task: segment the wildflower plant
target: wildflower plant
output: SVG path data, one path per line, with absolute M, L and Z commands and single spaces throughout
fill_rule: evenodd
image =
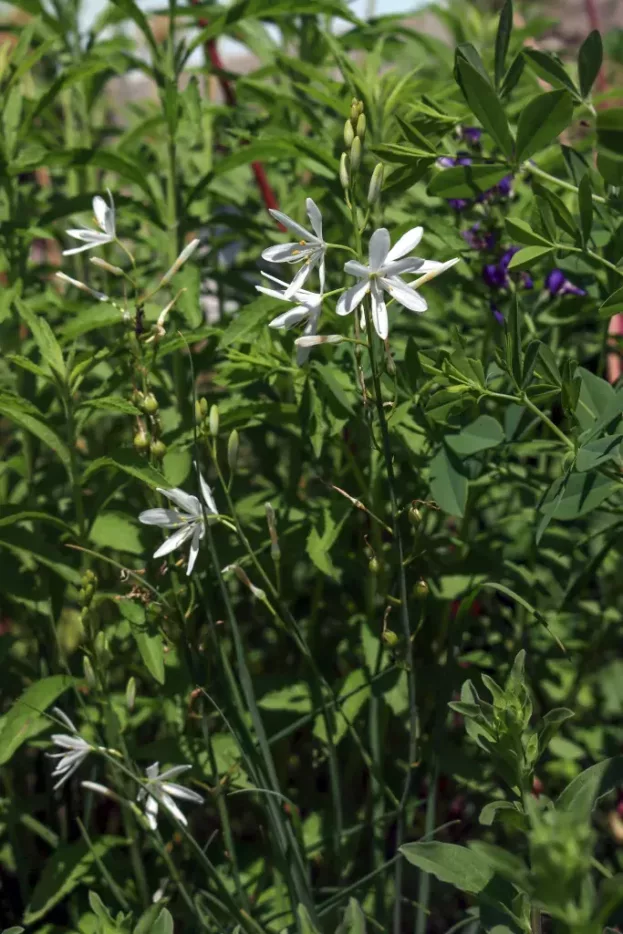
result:
M 133 0 L 113 0 L 85 35 L 78 4 L 28 5 L 28 23 L 9 20 L 0 49 L 0 336 L 0 434 L 0 654 L 3 687 L 0 726 L 0 928 L 38 932 L 326 932 L 470 930 L 583 934 L 622 924 L 621 539 L 623 239 L 620 226 L 623 119 L 616 105 L 616 55 L 595 31 L 562 58 L 540 46 L 544 23 L 536 17 L 517 29 L 510 0 L 496 17 L 460 3 L 438 11 L 453 43 L 429 39 L 384 15 L 363 23 L 342 0 L 308 0 L 304 12 L 275 3 L 170 4 L 165 18 L 151 20 Z M 216 43 L 226 35 L 245 42 L 258 58 L 258 70 L 233 82 Z M 146 95 L 125 102 L 130 70 Z

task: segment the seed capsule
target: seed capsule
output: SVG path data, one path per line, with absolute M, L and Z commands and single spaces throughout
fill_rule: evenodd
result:
M 398 635 L 392 630 L 387 629 L 382 633 L 381 638 L 384 643 L 390 647 L 394 646 L 398 643 L 399 639 Z
M 154 415 L 158 411 L 159 407 L 158 401 L 153 393 L 148 393 L 145 397 L 142 404 L 143 411 L 150 415 Z
M 408 515 L 409 521 L 414 527 L 419 527 L 422 522 L 422 515 L 419 509 L 415 506 L 411 506 L 408 511 Z
M 160 440 L 155 440 L 151 442 L 150 451 L 153 457 L 157 460 L 162 460 L 166 453 L 166 445 Z
M 425 580 L 421 579 L 416 583 L 414 590 L 415 596 L 418 598 L 423 599 L 427 597 L 429 593 L 429 585 Z
M 380 565 L 378 560 L 376 557 L 372 557 L 369 562 L 368 567 L 371 573 L 376 574 L 380 571 Z
M 140 430 L 134 437 L 133 441 L 133 445 L 135 449 L 138 453 L 145 453 L 149 450 L 150 444 L 149 440 L 144 430 Z

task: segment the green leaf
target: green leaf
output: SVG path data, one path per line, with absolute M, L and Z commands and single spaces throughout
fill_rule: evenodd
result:
M 593 204 L 591 183 L 588 172 L 581 179 L 578 188 L 578 199 L 580 218 L 580 224 L 583 244 L 586 246 L 590 237 L 593 220 Z
M 23 927 L 13 926 L 2 931 L 1 934 L 22 934 L 25 930 Z
M 267 296 L 262 296 L 241 309 L 231 321 L 220 338 L 220 347 L 224 348 L 242 342 L 251 342 L 256 334 L 267 325 L 270 318 L 269 313 L 274 310 L 277 305 L 287 308 L 287 303 L 280 302 Z
M 540 246 L 553 247 L 553 243 L 534 231 L 526 222 L 518 218 L 506 218 L 506 227 L 511 237 L 518 243 L 529 245 L 536 245 Z
M 533 246 L 529 246 L 522 249 L 512 257 L 508 268 L 518 270 L 532 268 L 535 262 L 552 251 L 553 247 Z
M 494 66 L 495 85 L 498 89 L 505 74 L 505 62 L 510 40 L 513 24 L 513 9 L 512 0 L 506 0 L 500 13 L 498 26 L 495 43 Z
M 523 54 L 530 69 L 550 84 L 557 88 L 565 88 L 579 101 L 580 95 L 572 79 L 566 70 L 561 60 L 553 53 L 535 49 L 524 49 Z
M 458 845 L 435 842 L 405 844 L 399 850 L 408 861 L 423 871 L 434 875 L 439 881 L 451 883 L 460 890 L 476 894 L 482 891 L 493 878 L 494 873 L 487 860 L 471 850 Z
M 621 442 L 623 439 L 623 434 L 605 436 L 597 440 L 590 441 L 579 448 L 576 459 L 575 466 L 579 472 L 584 472 L 592 470 L 605 463 L 613 459 L 618 455 Z
M 53 722 L 42 714 L 65 691 L 75 683 L 75 679 L 65 675 L 55 675 L 41 679 L 26 689 L 19 699 L 11 707 L 3 721 L 0 733 L 0 765 L 6 764 L 18 749 L 26 740 L 39 733 Z
M 69 472 L 71 471 L 71 455 L 69 449 L 53 429 L 44 421 L 40 412 L 36 418 L 22 401 L 5 395 L 0 395 L 0 413 L 34 435 L 54 452 Z
M 542 755 L 553 737 L 557 734 L 564 723 L 575 715 L 573 711 L 567 708 L 555 708 L 547 712 L 542 720 L 542 725 L 539 731 L 539 755 Z
M 364 913 L 357 900 L 351 897 L 343 918 L 336 930 L 335 934 L 366 934 L 366 922 Z
M 513 159 L 513 140 L 505 114 L 495 91 L 489 82 L 470 64 L 462 58 L 457 58 L 456 66 L 461 80 L 464 95 L 470 108 L 485 129 L 498 144 L 506 157 L 509 161 Z
M 308 685 L 303 682 L 298 682 L 269 692 L 263 695 L 258 702 L 258 706 L 268 710 L 285 711 L 289 713 L 304 714 L 312 711 L 312 702 Z
M 133 21 L 141 32 L 146 40 L 154 57 L 154 62 L 158 61 L 160 53 L 159 49 L 152 32 L 146 16 L 134 0 L 111 0 L 122 14 Z
M 155 626 L 147 621 L 145 608 L 140 604 L 128 599 L 119 601 L 119 608 L 122 615 L 128 622 L 142 659 L 149 672 L 159 684 L 164 684 L 165 680 L 164 651 L 164 644 L 162 636 Z
M 517 294 L 516 292 L 512 299 L 508 322 L 506 337 L 506 357 L 508 370 L 511 374 L 517 386 L 521 386 L 523 382 L 523 370 L 524 360 L 522 348 L 522 319 L 521 310 Z M 526 249 L 535 249 L 530 247 Z
M 137 555 L 142 555 L 144 550 L 136 523 L 124 515 L 112 512 L 99 512 L 90 530 L 89 539 L 100 549 L 113 549 Z
M 484 450 L 495 447 L 504 441 L 504 432 L 499 422 L 490 415 L 481 415 L 474 422 L 462 429 L 460 433 L 453 435 L 446 435 L 444 440 L 451 449 L 458 455 L 469 456 Z
M 482 808 L 479 817 L 479 823 L 484 826 L 491 826 L 501 811 L 512 812 L 512 818 L 520 818 L 521 814 L 516 805 L 508 801 L 499 800 L 490 802 Z
M 593 809 L 601 798 L 623 783 L 623 756 L 617 756 L 598 763 L 582 772 L 566 787 L 557 800 L 556 805 L 559 809 L 576 812 L 579 820 L 588 820 Z
M 51 370 L 64 380 L 66 376 L 66 371 L 61 349 L 47 321 L 37 316 L 31 311 L 26 303 L 17 298 L 15 303 L 21 317 L 30 329 L 37 345 L 43 361 L 48 364 Z
M 562 377 L 552 350 L 545 344 L 541 343 L 539 349 L 540 362 L 536 366 L 537 371 L 543 375 L 555 385 L 560 387 L 562 384 Z
M 459 465 L 454 456 L 444 448 L 441 448 L 432 460 L 430 464 L 429 482 L 432 496 L 441 509 L 453 516 L 463 516 L 467 502 L 468 490 L 468 481 L 464 474 L 458 469 Z
M 595 509 L 617 489 L 617 484 L 608 478 L 596 473 L 582 473 L 578 472 L 556 480 L 548 490 L 539 508 L 547 516 L 561 520 L 571 520 L 587 514 Z
M 71 343 L 81 336 L 92 331 L 100 328 L 118 325 L 122 324 L 122 317 L 119 310 L 105 303 L 99 303 L 81 311 L 70 319 L 61 329 L 61 335 L 64 342 Z
M 482 164 L 473 164 L 464 166 L 457 166 L 441 171 L 435 175 L 428 187 L 429 194 L 447 198 L 474 198 L 492 188 L 500 181 L 509 174 L 508 166 Z
M 533 179 L 533 189 L 538 198 L 546 202 L 551 209 L 557 224 L 561 229 L 571 237 L 575 239 L 578 229 L 575 220 L 563 201 L 555 192 L 539 184 Z
M 48 167 L 75 168 L 94 166 L 103 170 L 112 172 L 138 185 L 147 195 L 151 201 L 152 195 L 146 173 L 132 162 L 110 151 L 98 147 L 94 149 L 79 149 L 50 151 L 41 157 L 41 164 Z
M 549 146 L 570 123 L 573 116 L 573 100 L 566 90 L 555 90 L 538 96 L 528 103 L 520 115 L 517 132 L 517 159 L 520 163 L 528 159 L 537 152 Z
M 368 682 L 368 676 L 365 669 L 361 667 L 350 672 L 344 681 L 337 698 L 338 704 L 334 717 L 333 735 L 332 737 L 334 745 L 338 745 L 346 735 L 352 723 L 371 696 L 371 689 Z M 323 715 L 319 715 L 314 724 L 314 735 L 324 743 L 328 745 L 328 737 L 325 719 Z
M 78 410 L 88 408 L 95 409 L 115 414 L 139 415 L 141 411 L 129 401 L 120 396 L 100 396 L 100 397 L 88 399 L 84 401 L 78 406 Z
M 122 450 L 108 457 L 103 457 L 91 462 L 83 476 L 83 483 L 101 469 L 113 467 L 139 480 L 153 488 L 161 487 L 167 489 L 169 485 L 164 475 L 154 467 L 149 464 L 133 451 L 127 450 Z
M 335 580 L 339 580 L 339 572 L 334 565 L 329 554 L 331 548 L 337 539 L 347 513 L 345 513 L 343 519 L 337 524 L 329 510 L 325 509 L 323 516 L 322 532 L 320 525 L 314 525 L 307 539 L 306 546 L 307 553 L 317 568 Z
M 166 908 L 162 908 L 160 913 L 151 929 L 150 934 L 174 934 L 174 924 L 172 915 Z
M 301 934 L 320 934 L 313 923 L 306 907 L 302 903 L 298 905 L 297 912 Z
M 122 838 L 104 835 L 94 840 L 90 848 L 85 840 L 61 846 L 47 859 L 23 918 L 24 923 L 30 925 L 44 917 L 53 907 L 61 901 L 79 885 L 92 883 L 98 875 L 96 860 L 100 860 L 115 847 L 127 845 Z
M 585 40 L 580 48 L 578 56 L 578 70 L 580 90 L 581 95 L 585 100 L 589 95 L 593 85 L 599 73 L 603 59 L 603 48 L 601 36 L 598 30 L 593 30 Z
M 614 107 L 606 110 L 598 110 L 596 127 L 599 146 L 617 155 L 623 155 L 623 107 Z
M 599 307 L 599 318 L 610 318 L 615 315 L 623 313 L 623 286 L 611 294 Z

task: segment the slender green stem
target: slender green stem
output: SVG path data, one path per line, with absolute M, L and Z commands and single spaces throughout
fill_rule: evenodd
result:
M 599 263 L 610 271 L 615 273 L 623 278 L 623 268 L 618 267 L 603 257 L 591 250 L 586 250 L 565 245 L 561 247 L 566 251 L 588 256 L 594 261 Z
M 415 934 L 425 934 L 430 896 L 430 874 L 421 869 L 418 882 L 417 908 Z M 425 836 L 427 837 L 433 834 L 435 825 L 436 803 L 438 776 L 438 765 L 436 761 L 430 775 L 425 821 Z
M 578 190 L 577 186 L 556 177 L 537 166 L 531 162 L 523 164 L 521 171 L 526 174 L 532 174 L 549 182 L 554 184 L 559 187 L 577 194 Z M 608 200 L 598 195 L 592 194 L 593 201 L 599 204 L 606 204 Z
M 572 440 L 568 437 L 553 423 L 549 417 L 532 402 L 525 392 L 518 396 L 487 390 L 487 395 L 491 397 L 512 402 L 518 405 L 522 405 L 526 407 L 546 425 L 550 431 L 558 437 L 570 450 L 575 451 L 575 446 Z

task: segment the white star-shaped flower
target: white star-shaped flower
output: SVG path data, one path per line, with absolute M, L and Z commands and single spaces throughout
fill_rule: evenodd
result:
M 276 263 L 304 263 L 287 289 L 285 297 L 289 298 L 301 288 L 313 269 L 319 265 L 320 293 L 324 293 L 325 283 L 325 260 L 326 244 L 323 238 L 322 215 L 312 198 L 306 200 L 307 213 L 314 232 L 311 233 L 283 212 L 270 208 L 271 216 L 299 238 L 297 242 L 277 245 L 269 247 L 262 252 L 262 259 Z
M 281 300 L 298 302 L 299 304 L 271 320 L 267 326 L 274 328 L 281 328 L 288 330 L 306 320 L 303 336 L 316 335 L 320 316 L 323 295 L 303 289 L 297 289 L 292 295 L 290 289 L 285 282 L 270 275 L 266 274 L 267 278 L 283 287 L 283 291 L 262 286 L 256 286 L 257 290 L 268 296 Z M 300 365 L 304 363 L 309 355 L 309 348 L 297 347 L 297 363 Z
M 53 734 L 51 738 L 56 746 L 63 750 L 57 753 L 48 754 L 49 758 L 59 760 L 52 773 L 53 777 L 61 776 L 54 786 L 53 790 L 60 788 L 80 766 L 84 760 L 94 748 L 80 736 L 76 728 L 70 719 L 60 708 L 54 707 L 52 712 L 71 730 L 71 734 Z
M 175 803 L 174 798 L 189 801 L 195 803 L 202 803 L 204 799 L 198 793 L 167 780 L 177 776 L 190 769 L 192 765 L 182 765 L 173 767 L 159 774 L 159 763 L 154 763 L 146 769 L 147 779 L 144 786 L 138 792 L 137 799 L 139 803 L 146 800 L 145 807 L 145 815 L 151 830 L 157 830 L 157 817 L 160 804 L 183 825 L 187 827 L 187 819 Z
M 415 288 L 454 265 L 458 258 L 443 263 L 405 256 L 418 245 L 423 233 L 423 227 L 416 227 L 405 233 L 392 248 L 387 228 L 377 229 L 371 236 L 369 244 L 369 266 L 353 260 L 345 264 L 344 271 L 359 278 L 360 282 L 348 289 L 339 299 L 336 310 L 339 315 L 347 315 L 360 305 L 365 296 L 369 293 L 371 297 L 372 320 L 376 331 L 380 338 L 385 339 L 388 335 L 388 315 L 383 293 L 387 293 L 400 304 L 419 313 L 426 311 L 428 305 Z M 418 271 L 424 275 L 410 285 L 404 282 L 400 274 Z M 366 322 L 362 313 L 362 328 Z
M 187 540 L 191 538 L 187 575 L 191 574 L 198 555 L 200 543 L 205 534 L 204 511 L 201 502 L 196 496 L 189 494 L 178 488 L 167 490 L 159 488 L 157 490 L 179 508 L 157 508 L 144 511 L 138 517 L 141 523 L 176 530 L 154 553 L 153 557 L 157 558 L 167 554 L 183 545 Z M 207 513 L 214 515 L 218 514 L 212 491 L 201 474 L 199 475 L 201 492 Z
M 111 192 L 108 188 L 109 204 L 99 195 L 93 198 L 93 208 L 95 219 L 101 230 L 99 231 L 88 228 L 67 229 L 66 234 L 78 240 L 83 241 L 85 245 L 63 251 L 63 255 L 73 255 L 116 240 L 115 209 Z

